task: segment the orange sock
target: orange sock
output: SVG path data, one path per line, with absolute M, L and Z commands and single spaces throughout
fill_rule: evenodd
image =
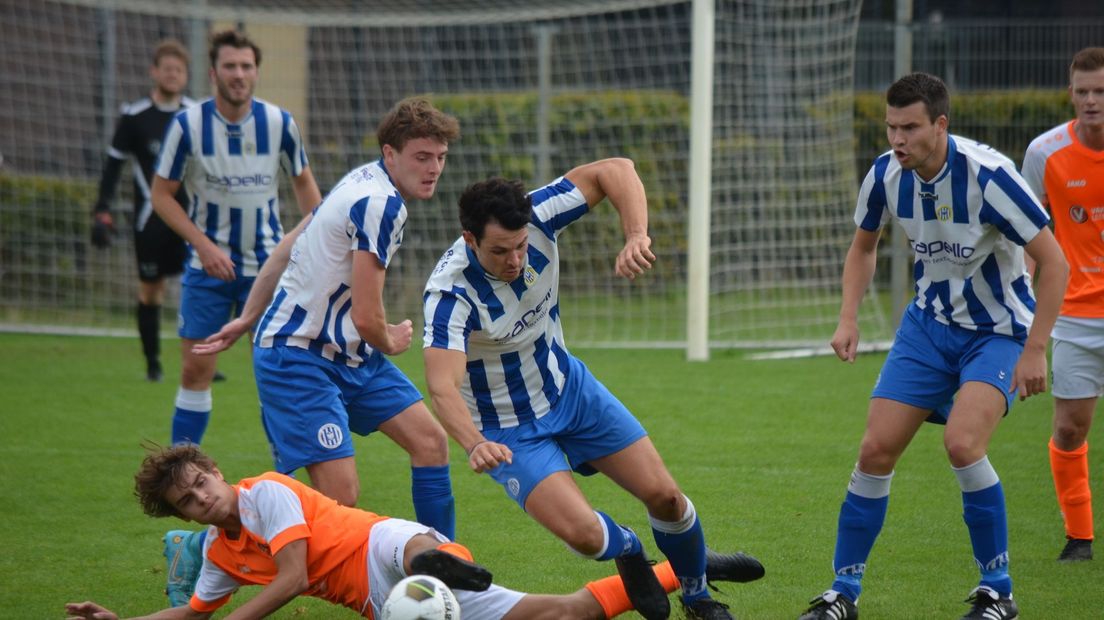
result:
M 436 548 L 437 549 L 461 558 L 470 562 L 474 561 L 473 556 L 469 549 L 459 543 L 451 542 L 439 544 Z
M 1051 439 L 1049 443 L 1050 464 L 1059 505 L 1065 522 L 1066 535 L 1070 538 L 1093 540 L 1093 521 L 1088 466 L 1088 442 L 1073 451 L 1064 451 L 1058 448 Z
M 633 609 L 626 590 L 620 576 L 615 575 L 585 584 L 585 588 L 594 596 L 601 606 L 608 619 Z M 668 593 L 676 591 L 679 587 L 679 582 L 672 569 L 669 562 L 665 561 L 655 565 L 653 569 L 660 583 Z

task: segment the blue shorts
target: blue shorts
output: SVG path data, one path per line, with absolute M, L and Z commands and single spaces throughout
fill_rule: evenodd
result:
M 543 480 L 554 473 L 572 469 L 584 475 L 597 473 L 589 461 L 610 455 L 631 445 L 647 435 L 643 427 L 621 402 L 600 383 L 580 360 L 571 356 L 563 390 L 557 402 L 548 413 L 534 421 L 514 427 L 482 431 L 488 440 L 508 445 L 513 452 L 513 463 L 499 465 L 489 473 L 524 510 L 528 494 Z
M 201 340 L 217 332 L 232 318 L 239 316 L 248 296 L 255 278 L 238 275 L 233 281 L 228 282 L 209 276 L 204 270 L 187 267 L 182 278 L 181 298 L 178 316 L 178 334 L 181 338 Z
M 893 344 L 873 390 L 872 397 L 884 398 L 933 411 L 926 421 L 945 424 L 949 415 L 955 394 L 963 383 L 970 381 L 987 383 L 1000 390 L 1006 399 L 1006 413 L 1010 408 L 1016 393 L 1010 393 L 1013 370 L 1022 352 L 1023 342 L 1010 336 L 980 332 L 941 323 L 911 303 L 904 314 Z
M 262 408 L 262 421 L 272 449 L 276 471 L 287 474 L 307 465 L 348 457 L 354 454 L 350 431 L 365 436 L 376 430 L 380 425 L 422 399 L 420 392 L 394 364 L 379 352 L 374 352 L 359 368 L 328 360 L 315 353 L 291 345 L 268 348 L 253 347 L 255 377 Z

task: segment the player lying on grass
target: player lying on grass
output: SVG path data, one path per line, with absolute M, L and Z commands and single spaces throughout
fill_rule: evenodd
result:
M 203 548 L 203 563 L 190 604 L 160 611 L 145 617 L 168 619 L 208 618 L 243 585 L 264 586 L 256 596 L 233 611 L 228 618 L 261 617 L 272 613 L 299 595 L 314 596 L 351 609 L 366 617 L 378 617 L 383 603 L 394 585 L 409 574 L 429 574 L 452 587 L 466 619 L 610 618 L 631 609 L 626 591 L 617 575 L 596 581 L 569 595 L 532 595 L 493 585 L 491 573 L 472 561 L 469 550 L 423 525 L 344 506 L 288 476 L 270 472 L 229 485 L 213 460 L 194 445 L 183 445 L 150 452 L 136 475 L 136 494 L 146 514 L 155 517 L 174 516 L 210 526 Z M 104 620 L 117 618 L 115 613 L 92 601 L 67 604 L 68 617 Z M 739 578 L 738 556 L 722 556 L 714 573 Z M 668 563 L 654 566 L 657 576 L 669 592 L 679 585 Z

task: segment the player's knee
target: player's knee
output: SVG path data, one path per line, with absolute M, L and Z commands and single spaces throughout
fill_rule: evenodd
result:
M 948 436 L 944 435 L 944 446 L 950 462 L 954 467 L 964 467 L 973 464 L 985 456 L 987 447 L 984 443 L 973 437 L 961 435 Z
M 1054 441 L 1056 445 L 1065 450 L 1072 450 L 1078 448 L 1085 441 L 1089 429 L 1087 424 L 1080 424 L 1073 420 L 1066 420 L 1056 419 L 1054 429 Z
M 328 481 L 321 481 L 315 485 L 318 491 L 334 500 L 341 505 L 351 507 L 355 507 L 359 496 L 359 481 L 355 480 L 350 481 L 346 481 L 326 480 Z
M 865 473 L 875 475 L 884 475 L 893 471 L 898 456 L 897 452 L 885 444 L 875 439 L 867 437 L 861 443 L 858 462 L 859 470 Z
M 684 495 L 676 485 L 671 484 L 659 487 L 642 499 L 651 515 L 665 521 L 677 521 L 681 516 L 685 509 Z
M 410 455 L 413 463 L 420 465 L 442 465 L 448 463 L 448 439 L 444 430 L 439 425 L 435 424 L 424 433 L 420 433 L 410 445 Z
M 561 529 L 558 533 L 564 543 L 577 553 L 589 557 L 594 557 L 603 552 L 605 539 L 603 530 L 596 521 L 592 524 L 575 524 Z

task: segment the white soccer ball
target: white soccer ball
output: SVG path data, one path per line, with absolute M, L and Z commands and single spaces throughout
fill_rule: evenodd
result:
M 452 591 L 439 579 L 426 575 L 414 575 L 402 579 L 391 591 L 382 607 L 381 620 L 461 620 L 460 608 Z

